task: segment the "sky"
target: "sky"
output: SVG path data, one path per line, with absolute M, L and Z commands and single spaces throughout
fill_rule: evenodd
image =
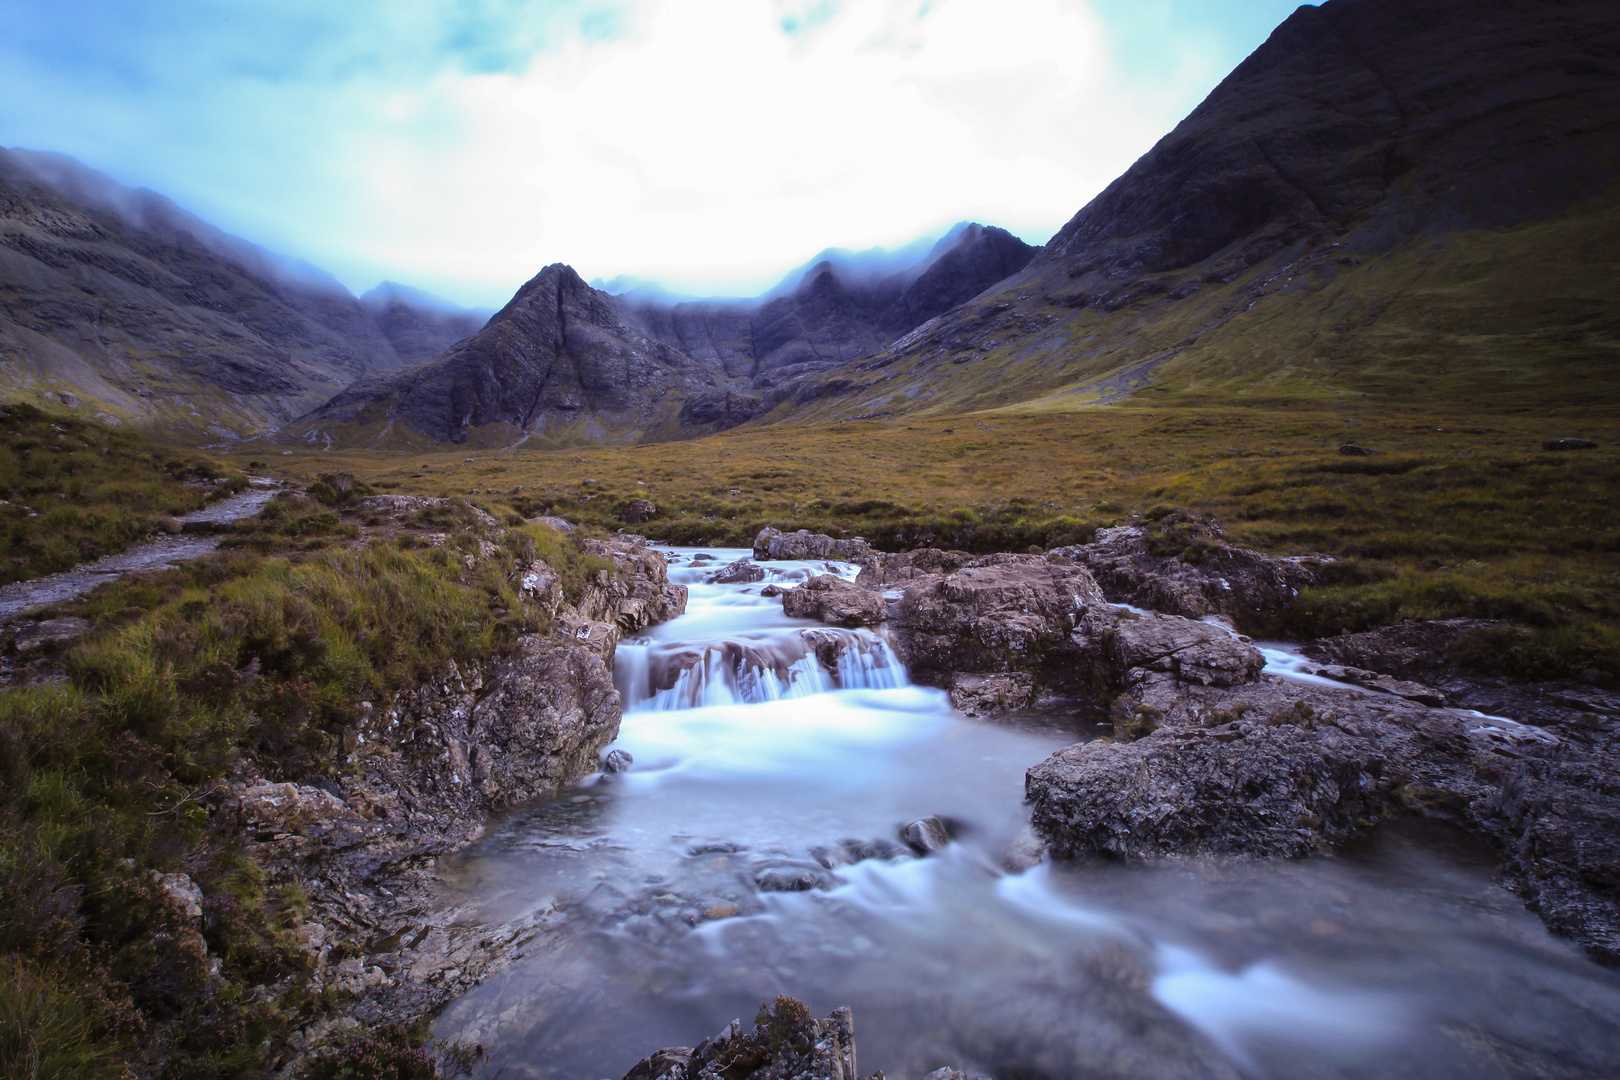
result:
M 566 261 L 587 278 L 629 275 L 692 295 L 755 295 L 823 248 L 894 246 L 968 219 L 1001 226 L 1040 244 L 1177 123 L 1296 6 L 1294 0 L 341 0 L 0 0 L 0 145 L 67 153 L 127 184 L 152 188 L 227 231 L 328 270 L 357 293 L 390 278 L 471 306 L 496 308 L 543 265 Z

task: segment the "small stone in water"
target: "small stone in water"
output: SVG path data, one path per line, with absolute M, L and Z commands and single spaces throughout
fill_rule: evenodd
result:
M 740 913 L 738 906 L 730 904 L 715 904 L 704 911 L 705 918 L 712 920 L 720 920 L 735 917 Z
M 938 817 L 932 816 L 911 822 L 902 830 L 902 839 L 915 850 L 922 854 L 928 854 L 941 849 L 949 844 L 950 836 L 944 824 Z
M 607 754 L 603 760 L 602 769 L 603 773 L 614 774 L 624 772 L 633 764 L 633 756 L 623 749 L 614 749 Z

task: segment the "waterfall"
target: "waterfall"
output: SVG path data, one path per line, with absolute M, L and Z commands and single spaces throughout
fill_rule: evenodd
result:
M 867 630 L 796 630 L 695 645 L 681 644 L 623 647 L 616 672 L 627 711 L 669 711 L 732 704 L 757 704 L 850 689 L 889 689 L 907 686 L 903 665 L 887 643 Z

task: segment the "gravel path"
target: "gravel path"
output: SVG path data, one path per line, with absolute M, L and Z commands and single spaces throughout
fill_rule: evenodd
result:
M 82 596 L 101 584 L 133 571 L 154 568 L 171 568 L 178 563 L 199 557 L 218 549 L 218 538 L 208 535 L 179 535 L 158 539 L 46 577 L 0 586 L 0 624 L 36 609 Z M 179 518 L 183 522 L 223 523 L 252 517 L 282 488 L 278 481 L 252 477 L 251 486 L 244 491 Z

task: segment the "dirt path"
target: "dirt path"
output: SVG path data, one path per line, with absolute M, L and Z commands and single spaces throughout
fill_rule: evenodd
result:
M 178 535 L 140 544 L 125 551 L 42 578 L 0 586 L 0 623 L 4 623 L 33 610 L 82 596 L 101 584 L 133 571 L 154 568 L 170 568 L 178 563 L 199 557 L 218 549 L 218 538 L 210 535 Z M 255 477 L 247 490 L 179 518 L 182 522 L 218 524 L 253 517 L 283 487 L 278 481 Z

